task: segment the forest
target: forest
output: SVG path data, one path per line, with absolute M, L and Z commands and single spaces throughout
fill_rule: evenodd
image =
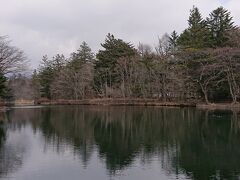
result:
M 11 46 L 10 42 L 7 37 L 0 36 L 0 95 L 2 100 L 21 99 L 75 100 L 101 98 L 124 98 L 157 99 L 163 102 L 204 102 L 207 104 L 215 102 L 228 102 L 237 103 L 240 99 L 240 30 L 239 26 L 235 24 L 230 12 L 223 7 L 219 7 L 211 12 L 207 18 L 203 18 L 200 11 L 197 7 L 192 7 L 188 20 L 188 26 L 183 32 L 179 33 L 175 31 L 158 38 L 158 44 L 154 47 L 146 44 L 140 43 L 136 46 L 129 42 L 117 38 L 112 34 L 107 34 L 105 40 L 101 45 L 101 49 L 95 54 L 86 42 L 82 42 L 77 51 L 72 53 L 67 57 L 61 54 L 58 54 L 50 58 L 46 55 L 44 55 L 38 68 L 29 76 L 22 73 L 27 67 L 27 59 L 24 52 L 15 47 Z

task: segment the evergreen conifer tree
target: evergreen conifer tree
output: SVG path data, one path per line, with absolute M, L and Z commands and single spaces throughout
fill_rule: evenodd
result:
M 97 60 L 95 64 L 96 78 L 95 76 L 96 84 L 102 83 L 100 84 L 107 84 L 108 86 L 112 86 L 117 80 L 118 79 L 115 74 L 114 70 L 116 66 L 117 62 L 120 58 L 126 58 L 134 56 L 137 52 L 135 48 L 134 48 L 132 44 L 125 42 L 121 39 L 116 39 L 113 35 L 109 33 L 106 38 L 105 42 L 101 45 L 104 49 L 99 51 L 97 55 L 96 56 Z
M 190 14 L 188 22 L 189 26 L 180 36 L 178 39 L 178 44 L 179 44 L 181 48 L 195 48 L 197 49 L 207 47 L 209 46 L 209 41 L 208 43 L 209 36 L 209 32 L 207 28 L 206 21 L 204 21 L 198 8 L 196 7 L 192 7 L 194 8 L 190 10 Z
M 209 29 L 211 34 L 210 38 L 212 47 L 223 47 L 225 46 L 227 41 L 228 41 L 228 32 L 236 28 L 234 25 L 233 18 L 232 16 L 231 18 L 231 13 L 227 10 L 222 7 L 220 7 L 212 11 L 207 19 L 207 25 Z

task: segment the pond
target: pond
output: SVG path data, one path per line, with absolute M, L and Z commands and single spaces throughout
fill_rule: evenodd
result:
M 53 106 L 51 107 L 38 107 L 14 108 L 0 115 L 0 179 L 23 180 L 91 180 L 95 179 L 102 180 L 127 180 L 201 179 L 240 179 L 240 121 L 238 112 L 232 111 L 213 111 L 199 110 L 195 108 L 145 107 L 121 106 L 117 107 L 99 106 Z

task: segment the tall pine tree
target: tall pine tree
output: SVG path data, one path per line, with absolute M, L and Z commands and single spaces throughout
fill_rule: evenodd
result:
M 113 35 L 109 33 L 106 38 L 105 42 L 101 45 L 104 49 L 99 51 L 96 56 L 97 60 L 95 64 L 95 73 L 96 71 L 95 81 L 98 87 L 101 83 L 102 85 L 104 84 L 111 87 L 116 81 L 117 81 L 118 77 L 116 77 L 114 70 L 116 66 L 117 62 L 120 58 L 126 58 L 134 56 L 137 52 L 135 48 L 134 48 L 132 44 L 125 42 L 121 39 L 116 39 Z
M 208 44 L 209 32 L 207 28 L 206 22 L 204 21 L 198 8 L 196 7 L 192 7 L 194 8 L 190 10 L 190 14 L 188 22 L 189 26 L 180 36 L 178 39 L 178 45 L 182 48 L 197 48 L 195 49 L 203 48 L 209 46 Z
M 83 42 L 80 46 L 80 47 L 77 51 L 77 52 L 72 53 L 71 56 L 71 60 L 70 65 L 76 69 L 82 68 L 81 67 L 82 65 L 88 63 L 93 63 L 94 59 L 94 55 L 91 49 L 86 42 Z
M 176 51 L 177 47 L 177 41 L 179 36 L 178 35 L 176 31 L 174 30 L 171 34 L 169 38 L 170 48 L 172 52 Z
M 212 47 L 224 47 L 229 39 L 228 38 L 228 32 L 233 30 L 237 27 L 234 26 L 233 17 L 231 17 L 231 13 L 227 10 L 222 7 L 220 7 L 212 11 L 207 19 L 207 24 L 211 34 L 210 40 L 211 38 L 211 43 Z

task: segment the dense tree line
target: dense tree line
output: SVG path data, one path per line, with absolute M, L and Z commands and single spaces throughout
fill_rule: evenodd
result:
M 58 54 L 50 59 L 47 55 L 43 56 L 39 69 L 35 70 L 30 80 L 32 91 L 31 96 L 36 99 L 44 98 L 51 99 L 68 99 L 77 100 L 82 99 L 111 97 L 114 98 L 156 98 L 163 101 L 199 101 L 204 100 L 206 103 L 220 101 L 231 101 L 237 103 L 240 93 L 240 74 L 238 70 L 240 63 L 240 31 L 239 27 L 235 25 L 230 12 L 222 7 L 217 8 L 210 13 L 208 17 L 204 19 L 197 7 L 193 7 L 190 11 L 190 15 L 188 21 L 188 26 L 183 32 L 179 34 L 175 31 L 169 34 L 165 34 L 159 39 L 156 47 L 152 47 L 148 45 L 140 43 L 137 47 L 130 43 L 118 38 L 111 34 L 107 35 L 105 41 L 101 44 L 102 48 L 95 55 L 86 42 L 82 43 L 77 51 L 73 53 L 68 57 Z M 4 73 L 13 69 L 6 67 L 5 70 L 1 66 L 0 82 L 5 81 Z M 16 56 L 22 53 L 17 51 Z
M 101 44 L 102 49 L 94 56 L 89 46 L 84 42 L 76 52 L 71 54 L 70 58 L 66 58 L 62 55 L 57 55 L 51 59 L 44 56 L 40 67 L 34 78 L 38 80 L 39 93 L 39 97 L 45 97 L 51 99 L 80 99 L 98 97 L 144 98 L 158 98 L 164 101 L 184 100 L 183 101 L 204 99 L 206 103 L 219 100 L 231 100 L 236 103 L 239 97 L 240 74 L 238 72 L 240 57 L 240 30 L 234 23 L 229 11 L 220 7 L 210 13 L 209 17 L 203 19 L 199 10 L 196 6 L 192 8 L 188 21 L 188 27 L 179 36 L 175 30 L 170 35 L 166 34 L 159 38 L 157 46 L 153 49 L 149 45 L 141 44 L 136 48 L 132 44 L 116 38 L 111 34 L 107 35 L 105 42 Z

